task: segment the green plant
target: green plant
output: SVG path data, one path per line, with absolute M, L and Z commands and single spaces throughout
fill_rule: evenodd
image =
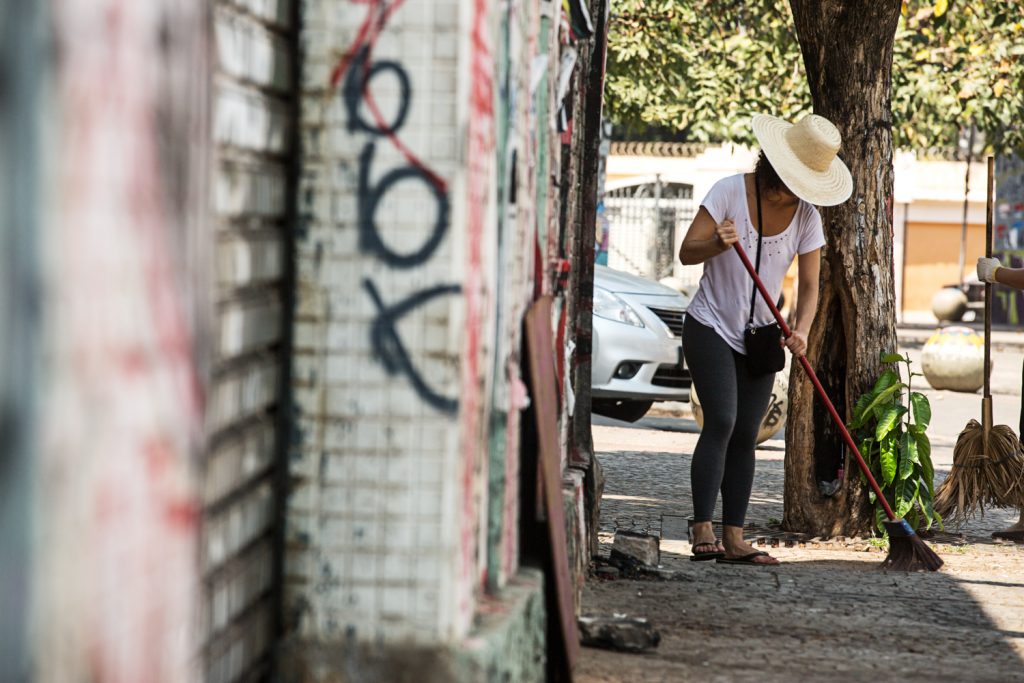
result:
M 926 433 L 931 417 L 931 408 L 926 396 L 911 389 L 912 377 L 923 375 L 912 371 L 910 356 L 884 352 L 880 357 L 883 363 L 900 363 L 906 366 L 907 381 L 903 382 L 898 372 L 888 368 L 880 375 L 873 388 L 858 399 L 854 407 L 853 419 L 848 426 L 889 504 L 898 517 L 904 518 L 914 529 L 929 529 L 933 523 L 943 526 L 941 516 L 933 509 L 934 491 L 934 473 L 931 457 L 931 443 Z M 872 490 L 869 495 L 875 507 L 876 527 L 883 532 L 884 511 Z

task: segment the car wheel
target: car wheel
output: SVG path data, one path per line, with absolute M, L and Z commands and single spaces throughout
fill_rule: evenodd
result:
M 593 399 L 592 404 L 592 412 L 626 422 L 635 422 L 642 418 L 653 405 L 653 401 L 618 400 L 612 399 Z

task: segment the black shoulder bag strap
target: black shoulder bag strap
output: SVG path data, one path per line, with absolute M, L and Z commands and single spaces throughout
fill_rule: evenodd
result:
M 763 225 L 759 181 L 755 172 L 754 176 L 755 186 L 755 194 L 757 207 L 758 239 L 755 261 L 755 272 L 759 273 L 760 260 L 761 254 L 763 231 Z M 754 283 L 752 290 L 749 319 L 747 324 L 748 328 L 753 326 L 757 288 Z

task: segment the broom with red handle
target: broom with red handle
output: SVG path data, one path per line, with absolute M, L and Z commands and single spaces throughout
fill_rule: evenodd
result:
M 905 520 L 897 518 L 842 420 L 805 356 L 798 356 L 800 363 L 839 430 L 845 442 L 855 457 L 860 468 L 884 509 L 889 521 L 884 523 L 890 539 L 890 551 L 881 567 L 907 571 L 925 570 L 936 571 L 943 565 L 943 561 L 915 532 Z M 741 245 L 737 241 L 733 247 L 780 327 L 785 338 L 789 338 L 792 332 L 776 306 Z

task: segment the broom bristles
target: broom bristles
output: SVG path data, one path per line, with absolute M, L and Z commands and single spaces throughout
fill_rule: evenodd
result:
M 883 523 L 889 535 L 889 553 L 879 568 L 907 572 L 916 571 L 936 571 L 944 565 L 943 560 L 919 537 L 905 520 L 900 519 Z
M 984 453 L 984 429 L 977 420 L 970 420 L 959 436 L 954 451 L 954 462 L 949 474 L 936 493 L 935 509 L 946 521 L 956 523 L 963 522 L 980 513 L 983 517 L 986 506 L 1024 508 L 1024 453 L 1016 434 L 1006 425 L 994 425 L 989 434 L 989 453 Z

